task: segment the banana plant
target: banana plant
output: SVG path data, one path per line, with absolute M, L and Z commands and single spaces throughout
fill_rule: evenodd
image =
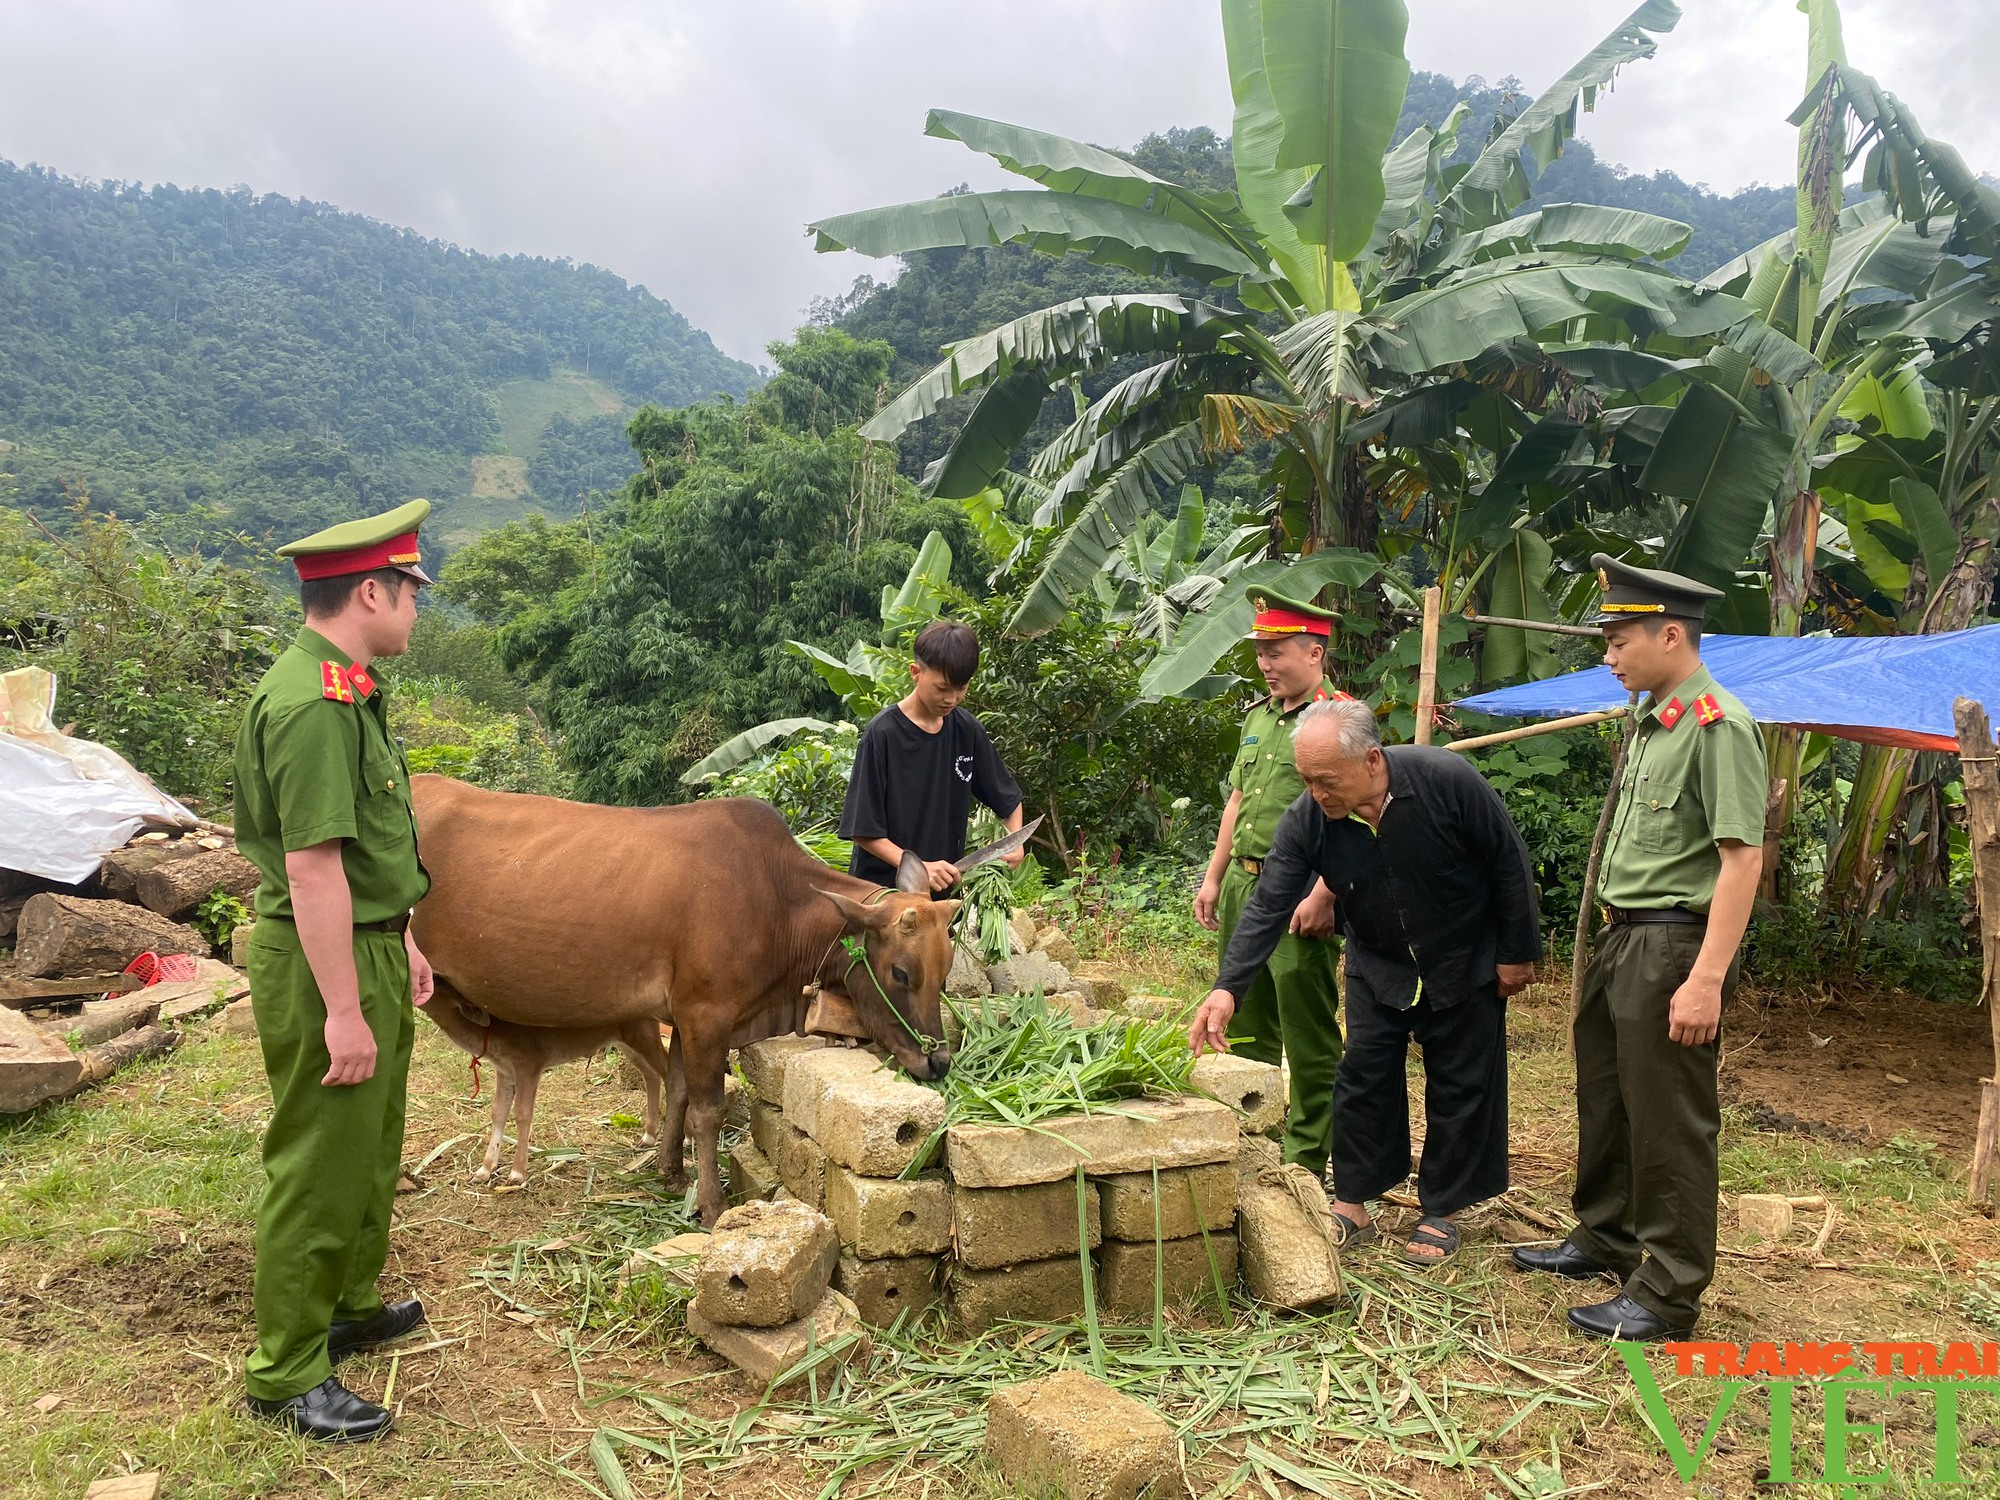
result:
M 1227 581 L 1251 562 L 1260 542 L 1268 536 L 1268 525 L 1254 524 L 1229 526 L 1218 536 L 1209 535 L 1206 504 L 1198 487 L 1189 485 L 1182 488 L 1178 510 L 1171 524 L 1156 516 L 1145 517 L 1092 582 L 1107 621 L 1129 623 L 1135 635 L 1164 646 L 1172 640 L 1184 615 L 1206 609 Z

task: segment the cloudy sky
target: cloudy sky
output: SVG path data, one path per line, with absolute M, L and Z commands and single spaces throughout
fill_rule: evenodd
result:
M 800 229 L 812 217 L 931 195 L 962 180 L 997 187 L 1006 177 L 957 145 L 921 137 L 925 107 L 939 104 L 1118 146 L 1173 124 L 1229 128 L 1230 104 L 1215 0 L 390 0 L 0 0 L 0 157 L 92 177 L 255 189 L 312 197 L 481 250 L 564 255 L 605 265 L 671 301 L 731 354 L 757 361 L 811 300 L 881 266 L 852 255 L 814 256 Z M 1795 137 L 1783 119 L 1803 93 L 1805 21 L 1789 0 L 1681 0 L 1686 14 L 1655 60 L 1629 68 L 1583 129 L 1603 158 L 1639 172 L 1668 168 L 1720 190 L 1789 179 Z M 2000 7 L 1980 0 L 1844 0 L 1849 57 L 1909 103 L 1928 133 L 1957 144 L 1977 169 L 2000 170 L 2000 116 L 1976 90 L 2000 55 Z M 1545 86 L 1636 4 L 1631 0 L 1410 0 L 1409 52 L 1416 67 Z

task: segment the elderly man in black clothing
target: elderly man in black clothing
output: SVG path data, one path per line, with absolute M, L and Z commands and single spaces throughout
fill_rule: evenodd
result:
M 1320 876 L 1335 896 L 1338 924 L 1348 939 L 1345 964 L 1346 1048 L 1334 1085 L 1334 1209 L 1343 1246 L 1374 1236 L 1366 1204 L 1408 1177 L 1410 1152 L 1405 1074 L 1408 1043 L 1414 1037 L 1424 1056 L 1426 1131 L 1418 1184 L 1423 1215 L 1401 1252 L 1412 1264 L 1433 1265 L 1452 1257 L 1460 1241 L 1451 1214 L 1504 1191 L 1508 1184 L 1505 999 L 1530 984 L 1541 948 L 1535 889 L 1527 851 L 1500 798 L 1460 755 L 1428 746 L 1382 747 L 1372 709 L 1365 703 L 1333 701 L 1304 710 L 1293 751 L 1307 790 L 1284 814 L 1259 882 L 1223 959 L 1215 988 L 1196 1013 L 1189 1032 L 1195 1051 L 1221 1047 L 1235 1004 L 1286 929 L 1293 909 Z

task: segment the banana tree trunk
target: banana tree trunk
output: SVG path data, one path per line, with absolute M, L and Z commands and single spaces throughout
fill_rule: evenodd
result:
M 1822 510 L 1819 494 L 1802 488 L 1782 508 L 1782 518 L 1770 541 L 1771 571 L 1770 619 L 1772 635 L 1796 637 L 1813 590 L 1817 537 Z M 1770 777 L 1761 893 L 1769 900 L 1781 899 L 1783 879 L 1782 844 L 1797 805 L 1799 772 L 1802 756 L 1802 736 L 1795 730 L 1779 726 L 1767 736 L 1767 755 Z

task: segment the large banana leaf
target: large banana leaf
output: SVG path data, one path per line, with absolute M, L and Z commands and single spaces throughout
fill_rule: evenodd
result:
M 1350 262 L 1365 248 L 1384 199 L 1382 158 L 1390 146 L 1411 73 L 1403 50 L 1408 19 L 1403 0 L 1261 0 L 1264 75 L 1281 123 L 1274 164 L 1280 168 L 1314 170 L 1307 191 L 1293 194 L 1288 215 L 1304 243 L 1334 262 Z
M 1158 436 L 1126 457 L 1095 491 L 1048 552 L 1039 575 L 1030 586 L 1008 627 L 1011 631 L 1034 635 L 1059 623 L 1068 612 L 1072 600 L 1085 589 L 1152 509 L 1157 486 L 1176 485 L 1206 457 L 1196 423 L 1189 421 Z
M 1146 275 L 1183 276 L 1214 282 L 1229 282 L 1258 270 L 1256 264 L 1234 245 L 1193 226 L 1111 200 L 1032 190 L 951 195 L 838 216 L 807 225 L 819 252 L 849 249 L 878 257 L 944 247 L 990 247 L 1017 243 L 1055 256 L 1076 252 L 1099 264 L 1114 265 Z
M 792 717 L 765 722 L 731 737 L 686 771 L 679 780 L 682 786 L 694 786 L 726 773 L 751 760 L 773 744 L 801 731 L 830 732 L 838 725 L 812 717 Z
M 1889 484 L 1892 502 L 1906 529 L 1915 540 L 1922 553 L 1929 587 L 1934 590 L 1947 575 L 1957 556 L 1958 536 L 1935 490 L 1921 481 L 1898 477 Z
M 1398 374 L 1417 374 L 1470 360 L 1484 351 L 1514 339 L 1535 337 L 1573 322 L 1621 325 L 1642 338 L 1660 332 L 1685 338 L 1720 332 L 1751 316 L 1747 304 L 1726 294 L 1703 290 L 1659 270 L 1548 253 L 1478 266 L 1454 275 L 1438 285 L 1383 304 L 1372 311 L 1373 327 L 1364 351 L 1369 362 Z
M 1951 247 L 1991 255 L 2000 244 L 2000 193 L 1973 173 L 1953 146 L 1929 138 L 1898 99 L 1882 90 L 1873 78 L 1850 67 L 1837 64 L 1838 95 L 1866 130 L 1879 134 L 1864 170 L 1863 185 L 1884 191 L 1905 218 L 1923 227 L 1941 199 L 1956 214 Z M 1790 117 L 1799 125 L 1819 106 L 1821 96 L 1817 87 Z
M 862 427 L 863 435 L 875 441 L 892 441 L 910 426 L 934 414 L 949 399 L 1025 368 L 1039 371 L 1051 384 L 1068 375 L 1101 367 L 1117 354 L 1211 347 L 1220 334 L 1246 325 L 1247 315 L 1168 294 L 1123 294 L 1080 298 L 1038 310 L 948 347 L 947 356 Z
M 1281 168 L 1276 161 L 1285 125 L 1271 93 L 1265 63 L 1262 0 L 1220 0 L 1234 108 L 1232 162 L 1243 209 L 1290 284 L 1290 303 L 1302 303 L 1308 311 L 1324 310 L 1322 255 L 1306 244 L 1284 211 L 1285 204 L 1311 179 L 1310 168 Z
M 956 435 L 948 452 L 925 476 L 926 489 L 937 498 L 967 499 L 987 489 L 1006 466 L 1013 452 L 1032 427 L 1047 394 L 1047 379 L 1034 369 L 1019 369 L 986 389 Z
M 1687 223 L 1640 211 L 1585 204 L 1552 204 L 1491 226 L 1458 236 L 1423 264 L 1427 273 L 1448 271 L 1509 255 L 1518 255 L 1536 249 L 1625 258 L 1671 259 L 1688 246 L 1693 230 Z
M 1624 64 L 1651 57 L 1658 48 L 1650 33 L 1667 33 L 1677 25 L 1681 12 L 1673 0 L 1647 0 L 1486 146 L 1440 208 L 1449 224 L 1470 228 L 1502 220 L 1531 195 L 1532 185 L 1520 159 L 1525 151 L 1539 169 L 1545 169 L 1576 130 L 1579 110 L 1592 110 L 1597 91 L 1609 83 Z
M 1210 670 L 1249 633 L 1256 612 L 1250 598 L 1260 590 L 1280 591 L 1289 597 L 1310 599 L 1331 583 L 1350 588 L 1360 587 L 1381 571 L 1381 559 L 1352 549 L 1328 548 L 1297 559 L 1271 559 L 1245 568 L 1220 592 L 1204 613 L 1188 616 L 1170 646 L 1147 667 L 1140 680 L 1140 694 L 1149 699 L 1185 695 L 1208 677 Z
M 1791 446 L 1783 434 L 1754 419 L 1743 407 L 1707 384 L 1694 384 L 1684 393 L 1638 480 L 1640 488 L 1683 501 L 1683 514 L 1660 557 L 1660 565 L 1717 587 L 1729 586 L 1760 535 L 1790 458 Z
M 922 626 L 937 615 L 944 589 L 949 585 L 953 556 L 949 543 L 941 532 L 933 530 L 927 534 L 900 587 L 882 586 L 879 615 L 884 643 L 891 643 L 902 632 Z
M 1549 542 L 1535 531 L 1524 527 L 1515 530 L 1495 555 L 1487 577 L 1488 613 L 1505 618 L 1553 621 L 1556 615 L 1544 589 L 1554 558 Z M 1508 627 L 1488 626 L 1482 655 L 1481 674 L 1482 682 L 1504 682 L 1525 676 L 1537 679 L 1551 675 L 1557 668 L 1554 635 Z
M 1274 343 L 1290 370 L 1291 382 L 1309 408 L 1320 412 L 1340 401 L 1367 408 L 1376 401 L 1361 355 L 1365 342 L 1376 330 L 1376 326 L 1354 311 L 1337 308 L 1309 316 L 1279 334 Z

